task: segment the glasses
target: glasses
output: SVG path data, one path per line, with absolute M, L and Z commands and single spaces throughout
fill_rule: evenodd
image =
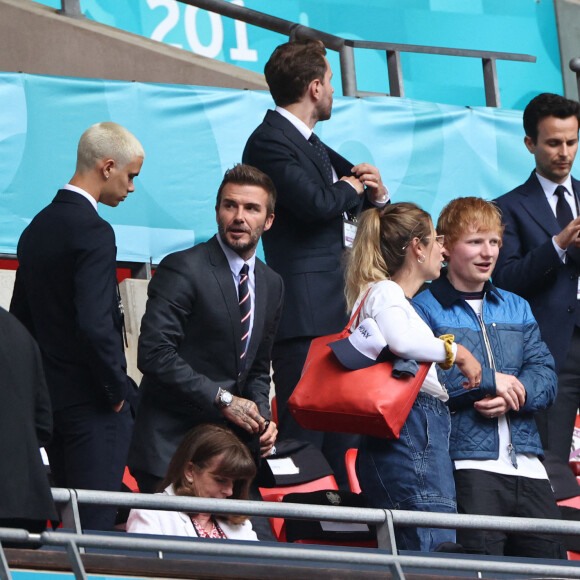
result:
M 445 236 L 443 235 L 436 235 L 435 237 L 435 241 L 442 247 L 444 246 L 444 240 Z M 402 249 L 404 251 L 406 250 L 411 242 L 409 242 L 403 246 Z M 431 236 L 428 236 L 423 239 L 427 240 L 431 239 Z

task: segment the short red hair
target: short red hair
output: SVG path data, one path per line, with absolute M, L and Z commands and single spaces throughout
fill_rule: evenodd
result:
M 501 247 L 501 240 L 504 229 L 501 219 L 501 212 L 494 202 L 488 201 L 478 197 L 461 197 L 453 200 L 447 204 L 441 212 L 436 227 L 437 233 L 445 235 L 445 246 L 447 250 L 451 250 L 459 238 L 467 233 L 494 231 L 498 233 L 500 240 L 499 246 Z

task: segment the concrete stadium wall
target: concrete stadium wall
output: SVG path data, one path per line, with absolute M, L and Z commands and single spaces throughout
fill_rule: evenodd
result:
M 263 75 L 225 63 L 208 58 L 83 18 L 77 19 L 58 14 L 56 10 L 28 0 L 0 0 L 0 71 L 76 77 L 236 88 L 243 89 L 268 90 Z
M 7 310 L 9 309 L 11 299 L 15 280 L 15 276 L 16 272 L 13 270 L 0 270 L 0 306 Z

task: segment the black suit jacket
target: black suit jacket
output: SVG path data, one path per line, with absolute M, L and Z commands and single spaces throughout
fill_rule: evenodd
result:
M 270 388 L 270 353 L 280 316 L 284 287 L 280 277 L 257 258 L 255 265 L 255 297 L 253 329 L 243 371 L 239 366 L 241 335 L 240 313 L 236 287 L 225 255 L 215 237 L 207 242 L 167 256 L 159 265 L 149 285 L 146 312 L 142 320 L 137 363 L 144 376 L 140 388 L 142 397 L 136 419 L 128 466 L 162 478 L 173 454 L 186 432 L 200 423 L 224 423 L 224 418 L 214 404 L 219 387 L 255 402 L 264 418 L 270 418 L 269 394 Z
M 276 217 L 272 226 L 262 237 L 266 263 L 283 277 L 285 288 L 285 302 L 277 339 L 323 335 L 336 332 L 343 328 L 347 321 L 342 258 L 343 252 L 342 235 L 343 211 L 359 214 L 363 203 L 351 185 L 341 180 L 333 184 L 325 176 L 320 160 L 310 144 L 288 120 L 275 111 L 268 111 L 263 122 L 250 137 L 243 152 L 243 163 L 255 166 L 270 176 L 277 188 Z M 352 164 L 331 149 L 325 146 L 339 178 L 351 175 Z
M 121 333 L 122 321 L 117 295 L 115 237 L 112 227 L 99 216 L 89 201 L 79 194 L 68 190 L 60 190 L 51 204 L 42 210 L 22 233 L 17 250 L 19 265 L 10 309 L 28 329 L 37 341 L 42 353 L 45 372 L 51 396 L 53 411 L 83 403 L 111 406 L 125 399 L 134 398 L 133 383 L 126 374 L 126 364 Z
M 553 246 L 552 239 L 561 229 L 547 200 L 536 174 L 532 172 L 530 178 L 522 185 L 495 200 L 502 212 L 502 220 L 506 227 L 497 265 L 493 275 L 494 283 L 499 287 L 517 293 L 529 301 L 534 315 L 538 322 L 543 338 L 555 359 L 557 372 L 561 369 L 565 359 L 576 321 L 578 265 L 574 252 L 569 255 L 567 263 L 562 262 Z M 572 178 L 575 194 L 580 193 L 580 182 Z
M 46 471 L 42 462 L 39 446 L 47 443 L 52 433 L 52 416 L 48 391 L 44 376 L 40 352 L 35 342 L 23 326 L 4 309 L 0 309 L 0 470 L 3 475 L 0 479 L 0 518 L 20 518 L 39 521 L 53 520 L 57 519 Z

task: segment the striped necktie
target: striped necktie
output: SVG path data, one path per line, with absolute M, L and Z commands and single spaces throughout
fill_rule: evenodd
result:
M 251 298 L 249 288 L 249 266 L 245 263 L 240 272 L 240 277 L 238 289 L 239 302 L 241 322 L 241 343 L 240 368 L 243 368 L 247 349 L 250 330 L 251 308 Z

